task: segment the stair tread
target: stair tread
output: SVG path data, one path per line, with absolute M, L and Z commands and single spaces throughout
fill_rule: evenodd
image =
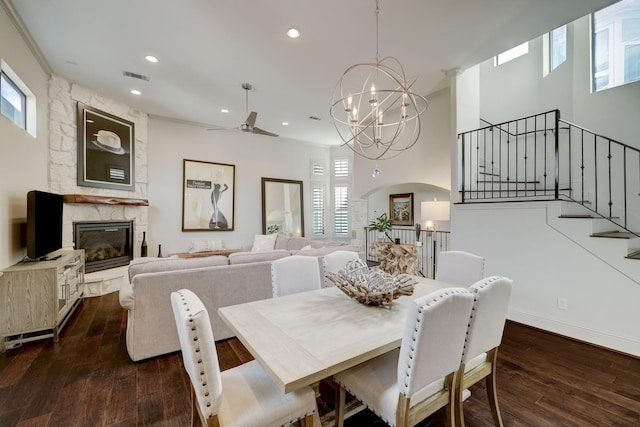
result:
M 615 231 L 600 232 L 591 234 L 591 237 L 616 238 L 619 239 L 629 239 L 637 237 L 634 233 L 628 232 L 617 231 L 613 230 Z
M 500 175 L 500 174 L 485 172 L 479 172 L 480 175 L 491 176 L 499 177 Z
M 589 214 L 562 214 L 558 217 L 561 218 L 582 218 L 586 219 L 595 218 L 593 215 Z
M 632 253 L 626 256 L 625 258 L 629 259 L 633 259 L 640 260 L 640 251 L 639 251 Z

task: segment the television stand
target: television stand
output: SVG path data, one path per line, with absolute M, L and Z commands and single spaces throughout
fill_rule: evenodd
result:
M 58 341 L 60 332 L 81 301 L 84 290 L 84 271 L 85 259 L 84 250 L 61 250 L 53 253 L 48 261 L 39 261 L 21 262 L 2 271 L 0 277 L 0 307 L 4 308 L 0 313 L 0 351 L 19 346 L 23 343 L 45 338 L 53 338 L 54 343 Z

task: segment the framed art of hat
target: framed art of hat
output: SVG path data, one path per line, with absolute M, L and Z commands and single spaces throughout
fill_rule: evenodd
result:
M 134 123 L 78 102 L 78 186 L 85 186 L 133 191 L 135 187 L 134 176 L 134 161 L 135 157 L 134 148 Z

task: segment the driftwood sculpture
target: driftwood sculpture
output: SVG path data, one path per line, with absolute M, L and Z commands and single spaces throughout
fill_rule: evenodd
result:
M 419 269 L 419 261 L 417 248 L 413 245 L 401 244 L 395 244 L 391 242 L 377 241 L 370 244 L 371 250 L 370 255 L 375 257 L 381 265 L 377 266 L 382 270 L 390 274 L 402 273 L 416 275 Z
M 369 269 L 362 260 L 353 260 L 348 262 L 346 267 L 337 274 L 333 273 L 328 273 L 327 278 L 333 282 L 337 287 L 350 297 L 365 305 L 383 306 L 391 304 L 393 300 L 403 295 L 412 295 L 416 281 L 414 277 L 404 274 L 395 277 L 379 269 Z

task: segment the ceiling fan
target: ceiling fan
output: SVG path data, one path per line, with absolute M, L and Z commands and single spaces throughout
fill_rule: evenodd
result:
M 248 112 L 248 101 L 249 91 L 253 89 L 252 85 L 248 83 L 242 83 L 242 87 L 245 91 L 246 103 L 246 113 L 248 114 L 246 119 L 239 127 L 229 128 L 232 129 L 239 130 L 256 134 L 264 135 L 268 136 L 277 137 L 278 135 L 274 133 L 261 129 L 255 126 L 255 124 L 257 117 L 257 112 L 254 111 Z M 223 128 L 218 128 L 216 129 L 208 129 L 211 130 L 228 130 Z

